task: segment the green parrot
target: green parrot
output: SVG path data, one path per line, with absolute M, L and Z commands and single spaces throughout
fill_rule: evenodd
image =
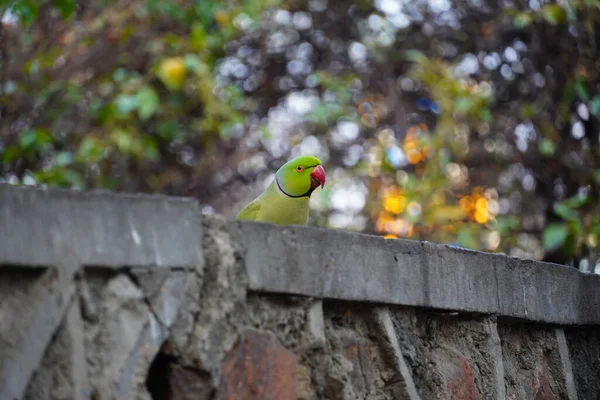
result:
M 274 179 L 265 191 L 241 210 L 237 216 L 236 220 L 248 220 L 269 222 L 281 225 L 290 224 L 303 225 L 307 223 L 309 211 L 309 199 L 314 190 L 319 186 L 324 187 L 326 176 L 320 160 L 312 156 L 300 156 L 286 163 L 278 169 Z

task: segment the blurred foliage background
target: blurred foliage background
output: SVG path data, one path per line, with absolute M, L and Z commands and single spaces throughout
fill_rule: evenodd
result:
M 573 265 L 584 271 L 600 271 L 598 244 L 600 236 L 600 54 L 600 1 L 487 0 L 231 0 L 220 2 L 201 0 L 93 0 L 78 2 L 71 0 L 0 1 L 0 181 L 12 184 L 162 193 L 197 197 L 204 205 L 203 211 L 231 216 L 266 187 L 279 165 L 299 153 L 320 156 L 328 173 L 328 185 L 313 196 L 310 224 L 442 243 Z

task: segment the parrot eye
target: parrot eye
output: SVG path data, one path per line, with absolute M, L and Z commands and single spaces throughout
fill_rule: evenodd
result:
M 302 172 L 303 171 L 303 167 L 299 165 L 296 167 L 296 171 L 298 172 Z

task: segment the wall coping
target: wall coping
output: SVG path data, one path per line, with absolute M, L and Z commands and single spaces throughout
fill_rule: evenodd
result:
M 0 184 L 0 264 L 26 267 L 57 266 L 64 262 L 65 252 L 70 251 L 83 265 L 116 268 L 124 266 L 157 267 L 194 267 L 201 262 L 201 214 L 197 200 L 157 195 L 120 194 L 103 191 L 82 192 L 59 189 L 44 189 Z
M 294 226 L 280 227 L 265 223 L 231 221 L 223 225 L 228 234 L 240 245 L 250 290 L 309 296 L 321 298 L 379 303 L 488 314 L 554 324 L 600 325 L 600 275 L 581 273 L 576 268 L 410 240 L 387 240 L 377 236 L 321 228 Z M 130 266 L 150 268 L 196 268 L 203 264 L 202 223 L 202 216 L 198 202 L 193 199 L 153 195 L 121 194 L 100 191 L 80 192 L 57 189 L 41 189 L 0 184 L 0 268 L 8 266 L 30 267 L 49 266 L 62 268 L 66 252 L 74 255 L 81 265 L 115 268 Z

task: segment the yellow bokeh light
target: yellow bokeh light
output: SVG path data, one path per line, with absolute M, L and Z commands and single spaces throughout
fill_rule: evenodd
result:
M 487 208 L 485 209 L 479 210 L 479 209 L 475 212 L 474 217 L 475 221 L 481 224 L 482 224 L 486 223 L 489 219 L 490 216 L 488 211 Z
M 485 209 L 486 213 L 488 210 L 488 203 L 486 199 L 482 197 L 481 197 L 476 200 L 475 207 L 476 211 L 481 211 L 482 213 Z
M 467 214 L 471 213 L 473 209 L 473 202 L 471 198 L 471 196 L 465 196 L 460 199 L 459 204 L 459 205 L 463 211 Z
M 407 158 L 410 164 L 416 164 L 418 163 L 422 160 L 422 156 L 421 152 L 415 149 L 412 149 L 407 152 Z
M 430 156 L 433 150 L 430 145 L 425 145 L 423 141 L 425 139 L 419 136 L 428 128 L 424 125 L 413 125 L 408 128 L 404 139 L 403 148 L 409 163 L 415 165 L 423 161 Z
M 405 139 L 404 146 L 404 148 L 407 152 L 412 150 L 416 150 L 418 146 L 418 141 L 415 139 L 408 139 L 408 136 L 406 141 Z
M 385 213 L 381 213 L 378 218 L 376 222 L 376 230 L 380 232 L 385 232 L 389 231 L 389 226 L 393 219 L 389 214 Z
M 186 69 L 183 57 L 174 57 L 163 60 L 159 65 L 157 73 L 159 77 L 163 82 L 169 89 L 174 90 L 181 88 L 185 79 L 186 75 Z
M 383 233 L 383 236 L 387 238 L 394 238 L 410 236 L 414 234 L 414 228 L 413 224 L 401 218 L 395 218 L 389 213 L 383 210 L 378 216 L 375 223 L 375 228 L 377 232 Z M 392 187 L 391 190 L 395 190 Z
M 492 198 L 493 194 L 490 190 L 485 190 L 481 187 L 475 187 L 470 195 L 466 195 L 459 200 L 459 205 L 461 209 L 470 219 L 474 220 L 478 223 L 483 224 L 487 222 L 495 216 L 499 210 L 499 208 L 496 201 Z
M 382 236 L 386 239 L 397 239 L 398 237 L 397 235 L 391 234 L 386 234 Z
M 395 214 L 399 214 L 405 209 L 407 201 L 405 197 L 400 194 L 400 195 L 385 197 L 383 203 L 384 209 L 389 212 Z

